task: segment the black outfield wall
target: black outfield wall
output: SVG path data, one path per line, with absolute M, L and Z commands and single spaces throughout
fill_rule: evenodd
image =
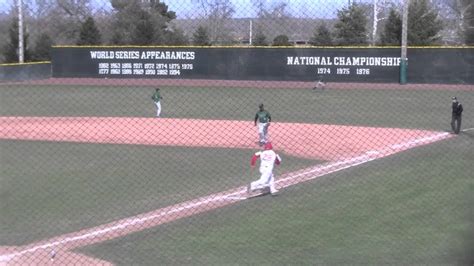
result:
M 51 62 L 42 62 L 40 63 L 34 63 L 14 64 L 10 64 L 0 65 L 0 81 L 19 81 L 30 80 L 47 79 L 51 77 Z
M 327 81 L 348 82 L 399 82 L 400 48 L 283 48 L 211 47 L 207 48 L 195 47 L 178 48 L 156 47 L 54 47 L 52 51 L 52 69 L 53 77 L 142 78 L 210 79 L 313 81 L 321 77 Z M 474 47 L 472 48 L 409 48 L 408 53 L 408 83 L 461 83 L 474 84 Z

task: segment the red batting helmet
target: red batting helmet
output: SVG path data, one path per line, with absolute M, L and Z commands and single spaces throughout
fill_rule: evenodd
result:
M 273 148 L 271 142 L 267 142 L 264 146 L 264 150 L 272 150 Z

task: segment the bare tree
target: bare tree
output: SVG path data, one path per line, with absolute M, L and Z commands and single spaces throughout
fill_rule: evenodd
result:
M 54 38 L 55 43 L 68 44 L 72 44 L 76 41 L 81 23 L 85 21 L 87 17 L 91 15 L 91 0 L 23 0 L 25 7 L 25 17 L 26 29 L 30 34 L 33 44 L 37 38 L 43 34 L 46 34 Z
M 77 20 L 81 22 L 84 22 L 90 14 L 91 13 L 90 4 L 90 0 L 57 0 L 57 4 L 60 9 L 67 15 L 72 17 Z
M 290 13 L 287 11 L 288 7 L 288 3 L 284 0 L 274 1 L 270 1 L 271 5 L 268 4 L 269 1 L 263 0 L 252 0 L 252 4 L 256 10 L 258 19 L 258 23 L 260 27 L 266 29 L 265 35 L 269 36 L 270 40 L 281 34 L 289 36 L 294 37 L 295 32 L 289 28 L 289 20 L 291 17 Z
M 257 15 L 258 17 L 262 17 L 263 14 L 266 10 L 266 0 L 252 0 L 252 4 L 256 10 L 257 11 Z
M 43 18 L 48 16 L 51 11 L 56 5 L 56 0 L 28 0 L 24 1 L 27 8 L 25 9 L 29 10 L 29 15 L 30 13 L 31 17 L 38 18 Z
M 391 5 L 388 3 L 391 1 L 385 0 L 373 0 L 373 14 L 372 27 L 371 44 L 374 45 L 377 43 L 377 38 L 378 28 L 379 22 L 386 19 L 388 14 L 387 10 Z
M 234 38 L 228 25 L 232 17 L 235 12 L 235 9 L 231 1 L 232 0 L 192 0 L 200 5 L 204 13 L 203 15 L 207 20 L 207 27 L 209 30 L 210 39 L 213 44 L 228 44 L 233 42 Z
M 445 29 L 443 38 L 445 42 L 459 44 L 464 42 L 466 38 L 466 34 L 469 34 L 469 20 L 474 18 L 470 18 L 469 13 L 470 10 L 474 10 L 474 2 L 471 0 L 435 0 L 434 5 L 438 8 L 440 16 L 443 18 Z

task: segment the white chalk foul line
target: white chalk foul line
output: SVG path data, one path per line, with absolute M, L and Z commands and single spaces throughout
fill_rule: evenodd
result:
M 195 203 L 185 204 L 181 207 L 172 208 L 168 211 L 164 211 L 157 214 L 148 216 L 141 218 L 124 219 L 124 222 L 117 225 L 94 231 L 77 236 L 71 237 L 67 237 L 61 240 L 56 241 L 36 246 L 17 252 L 5 255 L 0 256 L 0 262 L 10 260 L 14 257 L 20 256 L 28 253 L 32 253 L 42 249 L 47 249 L 52 248 L 56 246 L 67 244 L 67 243 L 99 236 L 104 234 L 123 229 L 129 226 L 140 224 L 142 224 L 148 221 L 165 216 L 172 214 L 181 212 L 185 210 L 192 209 L 211 202 L 224 199 L 227 197 L 225 196 L 215 196 L 217 197 L 208 196 L 209 199 L 203 200 Z
M 244 196 L 239 196 L 246 192 L 246 187 L 242 188 L 236 188 L 233 192 L 222 195 L 218 193 L 207 196 L 198 201 L 194 200 L 189 201 L 169 207 L 165 207 L 162 211 L 156 214 L 138 218 L 127 218 L 117 222 L 117 225 L 95 230 L 81 235 L 70 237 L 66 237 L 60 240 L 27 248 L 23 250 L 0 256 L 0 262 L 7 262 L 19 256 L 45 249 L 49 249 L 72 242 L 99 236 L 115 231 L 121 230 L 129 226 L 141 224 L 151 220 L 202 206 L 212 202 L 227 200 L 231 200 L 235 202 L 241 201 L 248 198 Z M 371 150 L 362 155 L 355 157 L 318 166 L 309 168 L 305 170 L 296 172 L 276 181 L 279 188 L 283 188 L 346 169 L 356 166 L 378 159 L 415 147 L 431 143 L 453 136 L 448 133 L 439 133 L 434 135 L 397 144 L 378 150 Z M 299 180 L 295 179 L 302 178 Z
M 418 146 L 427 144 L 451 137 L 449 133 L 440 133 L 435 135 L 413 140 L 398 144 L 395 144 L 383 149 L 376 151 L 371 150 L 362 155 L 344 160 L 330 163 L 296 174 L 290 176 L 276 181 L 276 183 L 284 183 L 296 179 L 300 177 L 307 176 L 304 180 L 299 180 L 298 183 L 314 179 L 326 175 L 369 162 L 381 158 Z M 280 186 L 281 189 L 295 184 L 290 182 L 286 185 Z M 313 174 L 310 176 L 306 175 Z

